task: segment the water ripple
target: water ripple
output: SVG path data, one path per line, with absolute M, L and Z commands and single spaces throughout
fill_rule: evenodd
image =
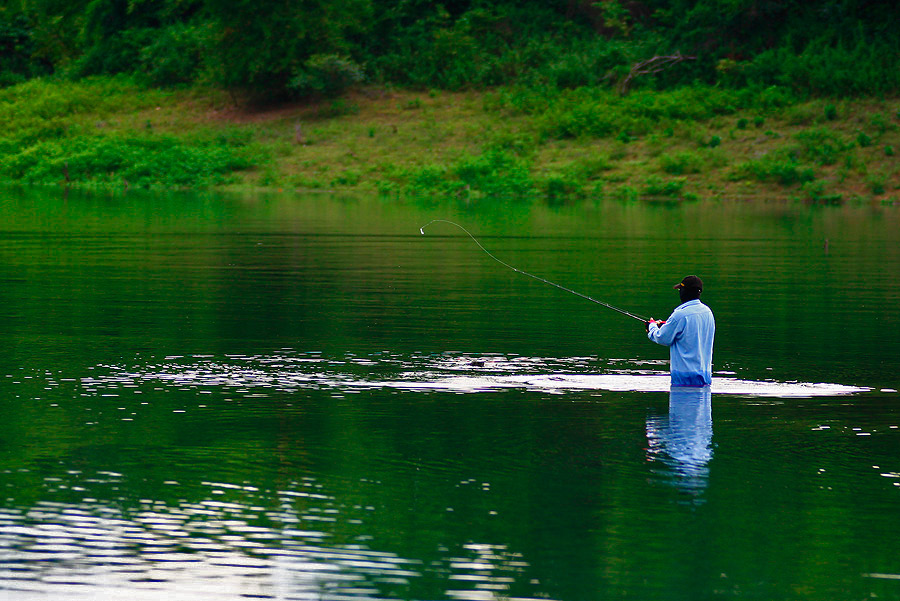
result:
M 585 357 L 551 358 L 538 357 L 448 354 L 405 357 L 389 353 L 361 357 L 351 355 L 337 359 L 291 352 L 283 352 L 270 356 L 231 355 L 220 359 L 210 356 L 170 357 L 164 361 L 141 366 L 103 365 L 92 375 L 81 379 L 81 388 L 95 395 L 105 395 L 121 386 L 142 387 L 155 383 L 167 387 L 201 394 L 229 390 L 249 398 L 265 398 L 267 391 L 330 390 L 346 394 L 368 389 L 395 389 L 412 392 L 482 393 L 505 389 L 523 389 L 561 395 L 568 391 L 617 391 L 660 392 L 670 389 L 666 362 Z M 845 395 L 867 392 L 870 388 L 829 383 L 786 382 L 741 379 L 733 376 L 733 372 L 722 372 L 713 378 L 712 392 L 718 394 L 783 398 Z
M 107 505 L 75 508 L 60 504 L 39 503 L 33 510 L 21 513 L 7 512 L 0 521 L 0 589 L 7 591 L 5 598 L 16 598 L 16 592 L 67 595 L 75 588 L 89 587 L 92 599 L 121 598 L 122 591 L 177 590 L 180 598 L 194 599 L 250 595 L 266 598 L 302 598 L 330 591 L 330 598 L 378 597 L 382 580 L 407 583 L 421 575 L 419 563 L 358 545 L 322 546 L 326 534 L 287 527 L 260 527 L 235 516 L 235 504 L 225 507 L 209 503 L 169 507 L 156 506 L 129 516 Z M 276 522 L 280 515 L 270 515 L 270 521 Z
M 167 501 L 143 499 L 136 505 L 95 501 L 76 504 L 43 500 L 26 509 L 7 509 L 0 513 L 0 589 L 5 600 L 28 599 L 38 594 L 64 598 L 86 594 L 92 599 L 148 599 L 176 593 L 178 599 L 197 600 L 253 597 L 277 599 L 369 599 L 406 598 L 426 573 L 442 575 L 448 585 L 447 596 L 465 599 L 489 591 L 503 597 L 528 566 L 521 556 L 500 545 L 466 545 L 467 557 L 449 554 L 431 565 L 367 545 L 362 534 L 349 541 L 346 532 L 367 532 L 362 519 L 375 507 L 346 506 L 311 476 L 278 490 L 264 490 L 252 485 L 210 480 L 200 483 L 200 498 L 195 490 L 185 492 L 196 500 Z M 46 477 L 60 483 L 87 476 L 99 484 L 92 494 L 103 494 L 103 486 L 122 483 L 120 478 L 78 472 Z M 535 583 L 525 582 L 524 588 L 533 591 Z M 227 493 L 216 500 L 216 492 Z

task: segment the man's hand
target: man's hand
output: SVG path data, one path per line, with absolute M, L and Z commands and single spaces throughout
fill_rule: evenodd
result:
M 647 322 L 647 324 L 646 325 L 648 332 L 651 324 L 656 324 L 658 328 L 659 327 L 660 327 L 666 323 L 665 320 L 656 320 L 652 318 Z

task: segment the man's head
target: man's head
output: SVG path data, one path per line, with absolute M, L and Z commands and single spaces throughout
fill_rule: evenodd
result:
M 679 291 L 682 304 L 690 300 L 699 299 L 702 292 L 703 285 L 702 281 L 699 277 L 692 275 L 688 275 L 679 283 L 673 287 Z

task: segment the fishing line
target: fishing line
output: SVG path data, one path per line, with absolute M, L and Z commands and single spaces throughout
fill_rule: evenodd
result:
M 498 258 L 489 251 L 464 227 L 454 222 L 443 219 L 434 219 L 420 228 L 420 234 L 425 235 L 425 228 L 434 223 L 440 222 L 452 225 L 460 229 L 472 239 L 479 248 L 495 261 L 517 273 L 527 276 L 575 295 L 643 322 L 648 323 L 648 319 L 637 315 L 597 299 L 520 269 L 509 264 Z

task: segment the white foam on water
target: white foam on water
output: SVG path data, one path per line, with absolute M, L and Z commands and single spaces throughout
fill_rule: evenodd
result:
M 390 355 L 328 359 L 300 354 L 271 356 L 229 357 L 227 361 L 205 358 L 190 362 L 168 359 L 164 362 L 139 368 L 104 366 L 110 373 L 96 372 L 80 381 L 98 395 L 106 385 L 117 387 L 130 382 L 135 385 L 157 382 L 165 386 L 196 388 L 218 388 L 247 394 L 261 389 L 291 391 L 302 389 L 327 389 L 348 392 L 385 388 L 414 392 L 448 392 L 464 394 L 517 389 L 556 394 L 578 391 L 641 392 L 666 392 L 671 388 L 666 362 L 610 359 L 601 360 L 591 357 L 550 358 L 514 356 L 420 356 L 402 357 Z M 802 398 L 853 395 L 873 390 L 872 388 L 829 383 L 740 379 L 731 371 L 722 371 L 713 376 L 712 394 L 780 398 Z
M 507 389 L 523 389 L 553 393 L 562 393 L 566 391 L 585 390 L 652 392 L 667 392 L 670 388 L 669 374 L 607 374 L 593 375 L 571 374 L 521 375 L 473 375 L 445 376 L 412 372 L 397 380 L 380 382 L 380 386 L 413 391 L 442 391 L 462 393 L 473 393 Z M 741 395 L 786 398 L 847 395 L 865 392 L 872 389 L 868 388 L 826 383 L 781 382 L 744 380 L 728 377 L 715 377 L 710 390 L 715 394 Z M 373 386 L 374 382 L 359 382 L 366 386 Z

